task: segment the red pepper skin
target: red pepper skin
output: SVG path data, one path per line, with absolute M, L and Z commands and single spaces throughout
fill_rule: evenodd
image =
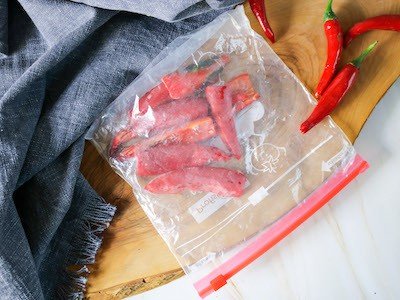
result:
M 383 15 L 379 16 L 373 17 L 357 23 L 352 26 L 347 32 L 345 36 L 344 43 L 345 48 L 350 44 L 353 39 L 362 34 L 369 31 L 374 30 L 383 30 L 400 31 L 400 15 Z
M 336 16 L 332 10 L 332 0 L 330 0 L 324 15 L 324 28 L 327 41 L 327 57 L 324 69 L 318 84 L 315 91 L 315 97 L 319 99 L 331 81 L 335 73 L 343 48 L 343 32 L 339 21 Z
M 180 144 L 176 145 L 161 145 L 138 152 L 136 156 L 137 160 L 136 168 L 138 176 L 146 176 L 157 175 L 180 169 L 187 167 L 203 166 L 213 162 L 222 161 L 226 161 L 230 159 L 230 156 L 225 153 L 221 150 L 215 147 L 206 146 L 198 144 Z
M 331 113 L 354 83 L 355 80 L 358 73 L 358 69 L 352 64 L 346 64 L 343 68 L 337 75 L 326 90 L 324 94 L 320 99 L 316 106 L 307 120 L 302 123 L 300 129 L 302 133 L 306 133 L 308 131 L 322 120 Z
M 224 143 L 235 157 L 239 159 L 241 157 L 242 153 L 241 147 L 237 137 L 237 134 L 234 121 L 234 110 L 232 104 L 232 96 L 229 90 L 226 86 L 208 86 L 205 92 L 207 100 L 210 105 L 212 114 L 218 126 L 219 132 L 220 137 Z
M 111 143 L 109 153 L 110 157 L 115 157 L 122 145 L 138 136 L 138 134 L 143 134 L 150 130 L 150 135 L 160 130 L 188 122 L 207 115 L 209 106 L 207 102 L 200 98 L 194 98 L 192 99 L 184 99 L 177 102 L 174 101 L 163 104 L 153 110 L 154 123 L 150 122 L 146 115 L 140 115 L 134 118 L 131 122 L 131 126 L 120 130 L 114 137 Z M 236 112 L 238 112 L 257 100 L 260 96 L 254 89 L 249 75 L 245 73 L 234 78 L 227 83 L 227 87 L 232 93 L 232 100 Z
M 241 172 L 228 169 L 203 166 L 204 167 L 192 167 L 174 171 L 160 175 L 148 183 L 145 187 L 145 189 L 153 193 L 160 194 L 175 194 L 180 193 L 186 190 L 205 192 L 212 192 L 219 196 L 228 197 L 240 197 L 244 193 L 246 178 Z
M 211 138 L 217 135 L 217 131 L 215 127 L 214 122 L 211 117 L 206 117 L 199 119 L 195 120 L 180 127 L 170 129 L 158 135 L 153 136 L 134 145 L 125 148 L 115 157 L 119 160 L 123 160 L 135 156 L 136 152 L 144 150 L 161 144 L 165 145 L 172 144 L 188 144 L 203 141 Z
M 115 134 L 110 144 L 109 152 L 109 156 L 111 157 L 115 157 L 123 143 L 127 142 L 136 137 L 137 136 L 136 132 L 135 132 L 128 127 L 129 128 L 126 128 L 122 129 Z
M 137 118 L 133 118 L 131 122 L 131 127 L 138 135 L 142 135 L 152 131 L 158 131 L 163 129 L 173 127 L 208 115 L 209 106 L 206 100 L 201 98 L 188 98 L 178 101 L 170 102 L 162 105 L 153 110 L 152 114 L 139 116 Z
M 253 13 L 256 17 L 260 24 L 265 34 L 269 40 L 273 43 L 275 42 L 275 37 L 271 27 L 267 19 L 264 0 L 249 0 L 250 7 Z
M 225 66 L 230 60 L 229 55 L 223 55 L 218 59 L 210 66 L 191 72 L 179 73 L 181 72 L 175 72 L 167 75 L 162 78 L 162 80 L 169 92 L 169 96 L 173 99 L 180 99 L 191 95 L 199 89 L 207 80 L 212 74 Z
M 183 73 L 179 73 L 179 77 L 177 72 L 166 75 L 164 78 L 168 82 L 171 89 L 171 93 L 174 97 L 170 96 L 170 92 L 163 81 L 149 91 L 139 99 L 139 111 L 142 115 L 146 112 L 149 106 L 153 109 L 162 104 L 170 101 L 173 99 L 180 99 L 189 96 L 202 84 L 206 81 L 209 76 L 213 74 L 213 71 L 216 71 L 221 68 L 230 61 L 229 55 L 221 55 L 223 56 L 204 61 L 199 63 L 199 65 L 193 65 L 188 68 L 189 72 Z M 177 91 L 173 88 L 179 89 L 182 85 L 191 83 L 195 85 L 191 90 Z M 177 79 L 180 82 L 172 82 Z
M 249 74 L 245 73 L 235 77 L 226 84 L 226 85 L 232 94 L 232 101 L 236 111 L 240 111 L 258 99 L 260 96 L 255 90 L 250 78 Z
M 158 106 L 166 102 L 170 101 L 171 97 L 170 99 L 169 93 L 167 89 L 164 84 L 162 82 L 156 86 L 144 95 L 139 99 L 139 112 L 142 114 L 146 112 L 149 106 L 153 108 L 153 109 Z
M 142 115 L 136 115 L 131 119 L 131 123 L 128 127 L 123 129 L 116 133 L 111 143 L 110 149 L 109 153 L 111 157 L 115 156 L 122 144 L 127 142 L 141 135 L 150 134 L 163 129 L 172 127 L 186 123 L 199 118 L 207 116 L 209 108 L 209 106 L 206 100 L 201 98 L 193 98 L 191 99 L 186 99 L 178 101 L 175 101 L 160 105 L 150 112 Z
M 320 99 L 309 117 L 301 124 L 300 129 L 301 133 L 306 133 L 317 124 L 332 112 L 343 98 L 351 87 L 354 85 L 356 79 L 359 72 L 359 68 L 362 62 L 368 54 L 375 46 L 377 42 L 370 45 L 360 56 L 351 62 L 345 65 L 341 70 L 336 76 L 328 87 L 325 92 Z

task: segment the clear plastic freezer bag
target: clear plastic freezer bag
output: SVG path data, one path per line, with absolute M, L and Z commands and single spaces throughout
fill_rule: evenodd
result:
M 299 127 L 316 102 L 302 84 L 259 35 L 252 30 L 241 5 L 235 10 L 225 13 L 203 28 L 172 42 L 110 106 L 89 130 L 88 137 L 116 171 L 132 186 L 137 199 L 187 274 L 192 278 L 199 293 L 203 297 L 220 288 L 238 271 L 271 247 L 311 215 L 365 168 L 368 164 L 359 157 L 346 137 L 329 117 L 306 134 L 300 134 Z

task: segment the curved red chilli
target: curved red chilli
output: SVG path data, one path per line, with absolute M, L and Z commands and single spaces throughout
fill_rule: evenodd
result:
M 400 31 L 400 15 L 382 15 L 366 19 L 353 25 L 347 32 L 345 36 L 344 43 L 345 48 L 350 44 L 353 39 L 362 34 L 369 31 L 374 30 L 383 30 Z

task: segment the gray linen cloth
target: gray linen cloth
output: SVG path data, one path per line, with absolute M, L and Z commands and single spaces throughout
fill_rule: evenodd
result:
M 94 262 L 95 255 L 101 243 L 101 233 L 107 227 L 115 212 L 115 207 L 106 203 L 90 187 L 79 171 L 84 144 L 84 132 L 100 113 L 146 66 L 159 51 L 175 38 L 211 21 L 222 11 L 216 9 L 229 7 L 241 1 L 193 0 L 170 0 L 162 1 L 140 0 L 85 0 L 73 2 L 65 0 L 0 0 L 0 299 L 82 299 L 86 283 L 87 265 Z

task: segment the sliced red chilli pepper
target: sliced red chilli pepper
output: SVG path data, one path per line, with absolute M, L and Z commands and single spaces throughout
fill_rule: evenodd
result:
M 156 86 L 140 98 L 139 103 L 139 112 L 142 114 L 146 112 L 149 106 L 153 108 L 153 109 L 162 104 L 168 102 L 172 100 L 168 90 L 163 82 L 162 82 Z M 217 56 L 216 56 L 211 58 L 200 61 L 198 64 L 192 64 L 185 68 L 185 71 L 189 72 L 193 72 L 198 71 L 205 68 L 210 67 L 217 62 L 221 61 L 225 62 L 227 58 L 222 56 L 222 60 Z M 212 74 L 210 74 L 210 77 L 206 78 L 206 80 L 212 79 Z
M 327 43 L 327 57 L 324 69 L 318 84 L 315 91 L 315 96 L 318 100 L 323 93 L 331 81 L 334 75 L 342 52 L 343 46 L 343 34 L 341 26 L 339 21 L 332 9 L 332 1 L 334 0 L 329 0 L 327 7 L 324 14 L 324 27 Z
M 255 90 L 250 78 L 249 74 L 245 73 L 236 77 L 229 81 L 226 85 L 232 94 L 232 101 L 235 108 L 237 112 L 241 110 L 252 103 L 257 100 L 260 96 Z
M 121 130 L 115 135 L 111 143 L 110 151 L 109 152 L 111 157 L 115 155 L 123 144 L 139 136 L 153 133 L 163 129 L 173 127 L 203 117 L 207 116 L 208 112 L 209 106 L 206 100 L 201 98 L 195 98 L 191 99 L 186 99 L 179 101 L 175 101 L 164 104 L 142 115 L 136 115 L 132 118 L 131 123 L 128 127 Z
M 129 141 L 137 136 L 136 132 L 135 132 L 128 127 L 120 130 L 115 134 L 110 144 L 109 152 L 109 156 L 112 157 L 116 156 L 116 155 L 123 144 Z
M 362 34 L 369 31 L 374 30 L 383 30 L 400 31 L 400 14 L 396 15 L 383 15 L 370 18 L 364 20 L 353 25 L 347 32 L 345 36 L 344 43 L 345 48 L 350 44 L 353 39 Z
M 194 99 L 190 100 L 185 99 L 178 102 L 170 102 L 162 105 L 154 110 L 153 112 L 158 125 L 151 129 L 151 134 L 164 128 L 169 128 L 206 115 L 206 106 L 208 110 L 208 104 L 204 107 L 204 100 L 201 100 L 191 107 L 188 103 Z M 246 76 L 242 77 L 245 79 L 240 83 L 238 82 L 241 75 L 230 81 L 227 85 L 231 87 L 233 91 L 239 91 L 234 94 L 232 99 L 235 104 L 235 111 L 237 112 L 243 109 L 259 98 L 259 94 L 255 92 L 253 94 L 253 86 L 251 85 L 251 81 L 247 81 Z M 119 131 L 112 140 L 109 153 L 111 157 L 115 156 L 123 144 L 135 138 L 138 134 L 133 130 L 128 127 Z M 146 125 L 137 126 L 145 129 Z M 171 110 L 171 114 L 167 113 Z M 164 126 L 163 122 L 167 123 Z
M 186 190 L 205 192 L 212 192 L 219 196 L 229 196 L 238 197 L 244 194 L 246 178 L 241 172 L 229 169 L 204 166 L 202 167 L 192 167 L 173 171 L 160 175 L 148 183 L 145 187 L 145 189 L 153 193 L 162 194 L 173 194 L 180 193 Z
M 177 72 L 172 73 L 167 75 L 162 78 L 162 80 L 169 92 L 170 97 L 173 99 L 178 99 L 186 97 L 191 95 L 199 89 L 207 80 L 207 78 L 220 69 L 230 61 L 229 55 L 223 55 L 215 60 L 213 64 L 207 67 L 199 69 L 196 71 L 183 73 Z
M 238 140 L 236 131 L 235 127 L 234 116 L 234 110 L 232 104 L 232 96 L 229 90 L 224 86 L 208 86 L 206 89 L 206 98 L 209 103 L 211 108 L 212 114 L 218 126 L 220 136 L 222 140 L 231 152 L 236 158 L 240 158 L 242 154 L 241 146 Z
M 371 51 L 377 43 L 377 41 L 369 46 L 366 50 L 364 50 L 360 56 L 344 66 L 341 70 L 336 76 L 328 87 L 325 92 L 322 96 L 309 117 L 301 124 L 300 129 L 303 134 L 307 132 L 332 112 L 355 82 L 361 64 L 365 58 Z
M 190 98 L 182 100 L 170 102 L 162 105 L 144 115 L 139 116 L 131 120 L 131 127 L 139 136 L 147 133 L 150 131 L 156 131 L 189 122 L 198 118 L 207 116 L 208 112 L 209 106 L 206 100 L 202 98 Z
M 222 161 L 226 161 L 230 159 L 230 156 L 225 153 L 221 150 L 215 147 L 206 146 L 198 144 L 179 144 L 177 145 L 161 145 L 147 149 L 143 151 L 139 151 L 136 155 L 137 161 L 137 174 L 140 176 L 144 176 L 157 175 L 171 171 L 188 167 L 201 166 L 206 165 L 212 162 Z
M 217 132 L 213 120 L 209 117 L 199 119 L 195 120 L 180 127 L 170 129 L 158 135 L 151 137 L 136 144 L 123 149 L 116 157 L 121 160 L 133 157 L 137 151 L 142 151 L 151 147 L 162 144 L 166 145 L 169 144 L 188 144 L 203 141 L 211 138 L 212 137 L 216 136 Z
M 250 7 L 253 13 L 256 17 L 260 24 L 265 34 L 269 40 L 274 44 L 275 40 L 274 34 L 270 25 L 267 19 L 264 0 L 249 0 Z
M 153 109 L 158 106 L 166 102 L 170 101 L 171 97 L 170 98 L 168 90 L 162 81 L 161 83 L 156 86 L 144 95 L 139 99 L 139 112 L 142 114 L 146 112 L 149 106 L 153 108 Z

